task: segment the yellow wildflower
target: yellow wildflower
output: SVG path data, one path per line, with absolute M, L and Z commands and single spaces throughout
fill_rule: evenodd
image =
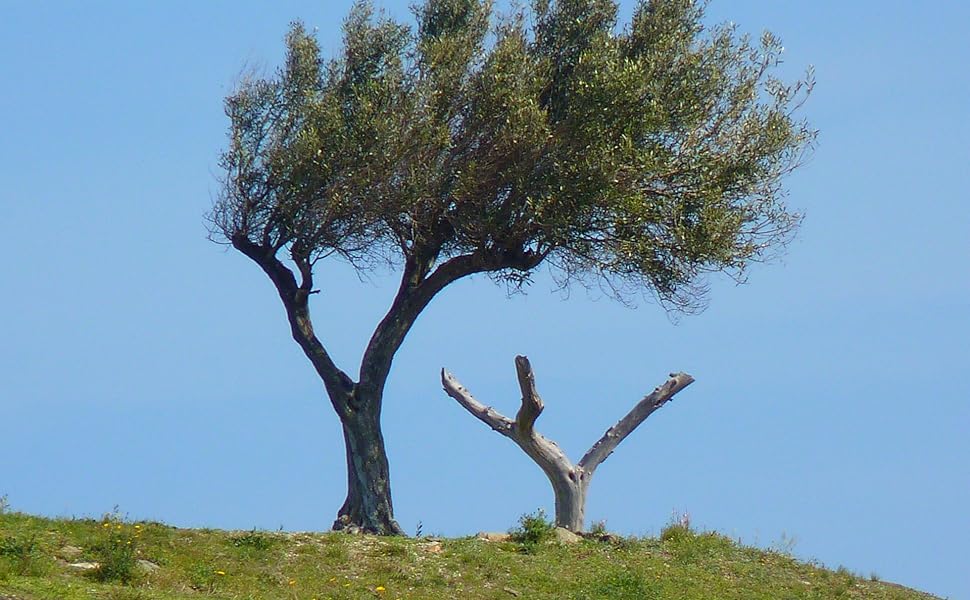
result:
M 291 586 L 295 585 L 296 581 L 294 579 L 290 579 L 288 582 L 289 585 Z
M 221 570 L 214 571 L 217 575 L 224 576 L 226 575 L 226 572 Z
M 380 593 L 384 592 L 386 588 L 384 586 L 380 585 L 375 588 L 375 591 Z

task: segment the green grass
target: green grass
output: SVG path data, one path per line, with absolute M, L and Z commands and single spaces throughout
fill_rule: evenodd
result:
M 471 599 L 663 600 L 928 599 L 932 596 L 876 580 L 797 561 L 782 553 L 743 547 L 718 534 L 668 528 L 661 538 L 613 538 L 609 543 L 589 540 L 567 546 L 550 543 L 488 542 L 476 539 L 382 538 L 331 533 L 236 532 L 180 529 L 152 522 L 129 523 L 109 517 L 99 520 L 54 520 L 13 513 L 0 515 L 0 597 L 27 600 L 102 599 L 106 600 L 269 599 Z M 69 563 L 101 563 L 102 569 L 81 570 Z

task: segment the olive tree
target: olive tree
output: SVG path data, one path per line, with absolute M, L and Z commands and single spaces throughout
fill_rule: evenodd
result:
M 334 526 L 392 535 L 401 531 L 393 516 L 388 463 L 381 427 L 383 393 L 395 354 L 427 304 L 449 284 L 473 274 L 486 274 L 517 289 L 528 284 L 532 273 L 545 263 L 561 284 L 600 285 L 621 300 L 646 292 L 674 311 L 703 306 L 703 274 L 717 271 L 743 278 L 747 264 L 768 258 L 790 238 L 800 219 L 783 205 L 782 178 L 799 164 L 815 133 L 794 115 L 811 79 L 786 85 L 769 74 L 779 61 L 780 43 L 768 33 L 756 44 L 729 26 L 704 29 L 702 6 L 689 0 L 655 0 L 638 4 L 629 25 L 617 24 L 617 3 L 610 0 L 536 0 L 522 10 L 497 18 L 489 0 L 427 0 L 414 7 L 416 25 L 401 24 L 358 1 L 344 23 L 342 49 L 325 59 L 313 34 L 296 22 L 287 34 L 285 63 L 273 75 L 245 77 L 224 103 L 230 124 L 220 192 L 209 215 L 213 239 L 229 244 L 263 269 L 280 296 L 293 337 L 314 367 L 343 426 L 349 489 Z M 392 266 L 400 276 L 399 290 L 369 340 L 356 374 L 335 364 L 325 344 L 327 321 L 341 317 L 323 310 L 311 317 L 311 296 L 318 291 L 321 260 L 344 260 L 363 273 Z

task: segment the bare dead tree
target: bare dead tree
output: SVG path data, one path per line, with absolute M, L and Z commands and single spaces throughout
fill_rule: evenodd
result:
M 522 395 L 521 405 L 514 421 L 490 407 L 482 404 L 447 370 L 442 369 L 441 377 L 444 391 L 474 416 L 496 431 L 512 440 L 543 470 L 552 485 L 555 497 L 555 525 L 577 532 L 583 531 L 586 498 L 589 485 L 596 468 L 609 457 L 619 444 L 651 414 L 673 398 L 676 394 L 694 381 L 693 377 L 685 373 L 671 373 L 668 380 L 638 402 L 631 411 L 607 431 L 576 464 L 572 463 L 558 444 L 537 432 L 533 426 L 545 407 L 536 389 L 534 373 L 527 356 L 515 356 L 517 376 Z

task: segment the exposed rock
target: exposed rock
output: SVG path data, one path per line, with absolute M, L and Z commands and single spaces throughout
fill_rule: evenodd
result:
M 510 540 L 510 535 L 507 533 L 480 532 L 476 534 L 476 538 L 486 541 L 495 542 L 502 542 Z
M 351 522 L 349 515 L 341 515 L 334 523 L 332 529 L 334 531 L 338 531 L 349 534 L 358 535 L 365 533 L 361 527 Z
M 137 562 L 137 564 L 143 571 L 148 572 L 152 572 L 156 571 L 161 568 L 159 565 L 148 560 L 140 559 Z
M 100 565 L 96 562 L 78 562 L 76 563 L 69 563 L 69 567 L 75 568 L 83 570 L 88 570 L 97 569 Z
M 553 531 L 553 538 L 560 543 L 567 544 L 575 544 L 582 540 L 582 537 L 575 533 L 567 529 L 560 527 L 556 527 Z
M 83 549 L 75 546 L 69 545 L 65 545 L 58 550 L 58 556 L 66 560 L 72 560 L 77 558 L 83 553 Z

